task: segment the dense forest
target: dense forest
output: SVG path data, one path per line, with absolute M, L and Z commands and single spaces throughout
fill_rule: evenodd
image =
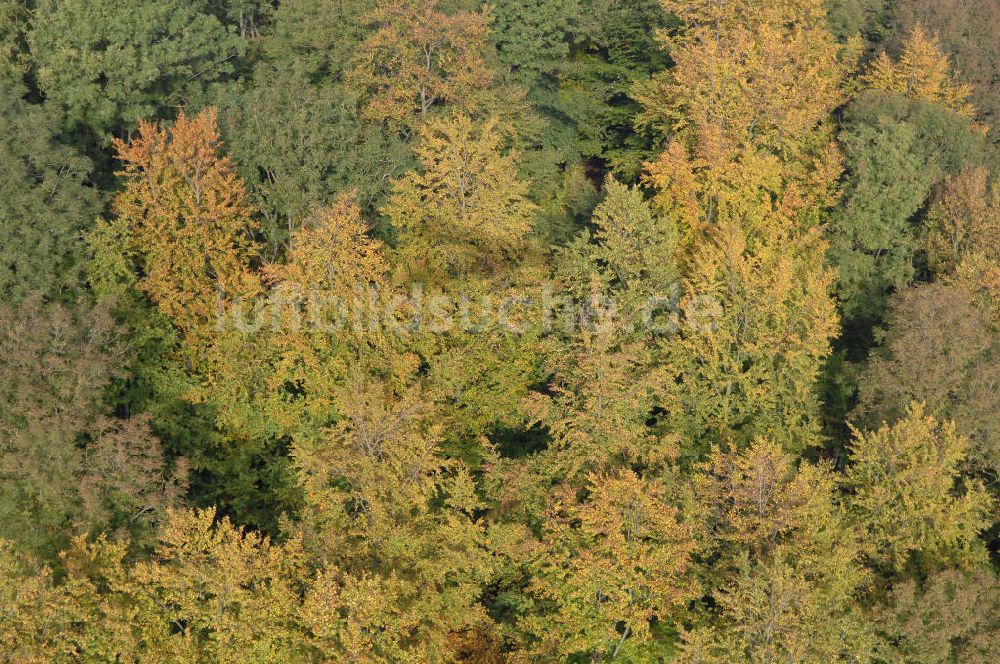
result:
M 463 663 L 995 663 L 1000 645 L 1000 33 L 998 0 L 74 0 L 0 0 L 0 662 Z

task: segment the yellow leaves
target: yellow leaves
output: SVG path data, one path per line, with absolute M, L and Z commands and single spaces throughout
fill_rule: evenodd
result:
M 759 438 L 752 446 L 741 452 L 724 453 L 716 447 L 705 466 L 706 476 L 696 478 L 694 487 L 699 500 L 709 507 L 708 520 L 718 529 L 715 535 L 717 541 L 735 543 L 735 550 L 748 551 L 756 558 L 766 558 L 781 544 L 791 542 L 797 556 L 810 557 L 818 561 L 830 537 L 844 537 L 839 531 L 840 522 L 832 499 L 835 479 L 826 467 L 805 464 L 796 469 L 792 457 L 771 441 Z
M 698 156 L 714 166 L 732 159 L 735 151 L 751 145 L 781 153 L 794 147 L 809 132 L 813 131 L 843 99 L 841 85 L 856 59 L 857 44 L 842 50 L 825 27 L 823 4 L 817 0 L 768 2 L 662 3 L 689 23 L 677 45 L 676 64 L 664 85 L 652 85 L 642 99 L 650 119 L 659 120 L 693 139 Z
M 300 645 L 301 637 L 295 622 L 299 601 L 299 585 L 306 579 L 305 558 L 298 540 L 292 539 L 282 545 L 273 545 L 264 537 L 235 528 L 224 518 L 216 523 L 214 510 L 174 512 L 163 529 L 160 544 L 152 561 L 137 564 L 130 572 L 128 589 L 142 610 L 136 628 L 148 632 L 147 638 L 165 640 L 160 647 L 180 653 L 192 650 L 220 662 L 256 661 L 277 663 L 288 660 Z M 177 632 L 167 634 L 160 631 L 166 625 L 181 626 Z
M 8 566 L 4 549 L 0 545 L 0 598 L 7 599 L 5 583 L 9 571 L 21 576 L 22 591 L 12 600 L 20 607 L 18 650 L 4 650 L 18 654 L 16 661 L 76 661 L 82 657 L 102 661 L 174 662 L 179 661 L 274 662 L 300 661 L 304 638 L 297 624 L 301 589 L 308 576 L 299 542 L 294 538 L 282 545 L 273 545 L 259 535 L 243 533 L 224 519 L 216 523 L 214 511 L 173 511 L 163 529 L 161 543 L 152 559 L 136 562 L 126 561 L 127 542 L 111 543 L 102 536 L 92 543 L 79 536 L 62 556 L 67 578 L 57 587 L 50 586 L 48 572 L 28 574 Z M 0 615 L 0 638 L 6 636 L 7 619 Z M 30 606 L 31 599 L 45 601 L 33 611 Z M 39 620 L 35 627 L 22 620 L 33 616 Z
M 170 130 L 148 122 L 141 122 L 137 136 L 129 142 L 115 140 L 114 145 L 126 168 L 121 172 L 127 183 L 112 205 L 117 222 L 126 228 L 130 252 L 138 258 L 139 285 L 177 327 L 188 337 L 188 343 L 195 348 L 209 340 L 219 307 L 234 299 L 251 298 L 260 291 L 259 281 L 249 265 L 254 256 L 252 206 L 247 202 L 245 189 L 229 157 L 221 157 L 216 112 L 210 108 L 192 119 L 182 113 Z
M 649 432 L 646 422 L 653 405 L 652 388 L 647 377 L 651 361 L 650 350 L 645 343 L 624 341 L 606 330 L 583 330 L 575 342 L 559 348 L 549 368 L 557 374 L 550 389 L 556 394 L 551 404 L 540 413 L 553 436 L 552 450 L 557 453 L 549 464 L 549 473 L 576 486 L 592 470 L 605 470 L 625 463 L 662 462 L 672 449 L 671 441 L 660 440 Z
M 9 661 L 28 664 L 50 662 L 65 649 L 59 642 L 63 626 L 54 619 L 58 610 L 59 593 L 51 578 L 51 571 L 23 558 L 16 549 L 13 542 L 0 539 L 0 619 L 0 647 Z
M 294 454 L 306 494 L 305 527 L 310 544 L 329 567 L 314 592 L 340 606 L 337 614 L 307 599 L 307 615 L 320 626 L 331 656 L 346 652 L 363 661 L 437 661 L 444 658 L 449 633 L 484 619 L 474 603 L 490 563 L 482 547 L 483 527 L 473 515 L 481 508 L 470 475 L 455 463 L 445 459 L 439 448 L 441 431 L 433 407 L 417 386 L 397 395 L 390 386 L 360 375 L 349 381 L 338 394 L 336 408 L 343 417 L 323 438 L 295 440 Z
M 478 124 L 463 114 L 453 118 L 434 121 L 422 131 L 417 153 L 423 171 L 412 171 L 395 183 L 394 192 L 384 211 L 401 234 L 401 258 L 410 278 L 435 284 L 447 277 L 499 270 L 525 246 L 526 237 L 532 227 L 536 207 L 527 200 L 529 184 L 517 177 L 518 153 L 503 150 L 504 134 L 496 118 Z
M 843 86 L 857 55 L 854 45 L 842 49 L 826 28 L 824 4 L 818 0 L 785 0 L 769 3 L 742 0 L 737 2 L 666 2 L 687 24 L 672 54 L 677 66 L 648 89 L 654 93 L 643 99 L 649 119 L 665 123 L 675 135 L 659 159 L 649 165 L 649 182 L 657 189 L 654 208 L 675 220 L 681 233 L 680 254 L 685 294 L 680 303 L 682 311 L 713 311 L 707 324 L 681 325 L 681 333 L 664 346 L 662 399 L 678 430 L 697 443 L 706 439 L 743 444 L 762 434 L 797 450 L 815 441 L 818 404 L 812 389 L 837 327 L 837 310 L 830 294 L 834 275 L 825 265 L 825 246 L 819 226 L 820 211 L 834 202 L 842 162 L 827 129 L 829 115 L 845 98 Z
M 436 475 L 443 470 L 445 463 L 438 455 L 440 428 L 431 422 L 431 404 L 425 400 L 419 388 L 413 387 L 397 399 L 386 384 L 355 374 L 335 396 L 336 410 L 342 414 L 342 419 L 329 433 L 329 441 L 309 442 L 309 448 L 297 448 L 296 457 L 305 474 L 305 485 L 327 486 L 338 478 L 346 481 L 348 490 L 355 493 L 370 505 L 369 520 L 376 520 L 385 515 L 379 510 L 425 503 L 434 489 Z
M 989 524 L 988 517 L 995 503 L 980 483 L 972 481 L 960 482 L 960 470 L 968 453 L 968 441 L 956 434 L 954 423 L 940 422 L 925 414 L 923 405 L 911 404 L 904 418 L 892 425 L 884 424 L 879 430 L 869 433 L 855 432 L 846 484 L 853 491 L 850 503 L 870 539 L 872 548 L 869 554 L 876 562 L 900 571 L 914 555 L 918 564 L 934 570 L 948 564 L 970 567 L 983 561 L 986 554 L 976 536 Z
M 778 661 L 825 661 L 845 657 L 866 661 L 871 644 L 867 621 L 854 604 L 854 595 L 866 577 L 858 564 L 856 539 L 834 499 L 835 479 L 830 467 L 800 463 L 771 441 L 759 439 L 748 450 L 724 453 L 716 448 L 703 468 L 705 474 L 694 478 L 691 488 L 692 515 L 704 524 L 707 534 L 703 556 L 717 560 L 705 580 L 717 610 L 705 623 L 683 634 L 684 648 L 680 662 Z
M 363 115 L 371 120 L 386 123 L 391 129 L 412 131 L 428 121 L 433 110 L 442 105 L 451 105 L 465 112 L 473 112 L 480 106 L 482 97 L 491 83 L 493 76 L 482 55 L 487 43 L 488 17 L 485 13 L 465 12 L 451 15 L 439 9 L 437 0 L 394 0 L 380 2 L 369 18 L 378 28 L 359 48 L 347 74 L 348 85 L 362 92 Z
M 755 434 L 773 437 L 798 450 L 815 436 L 814 423 L 809 422 L 818 407 L 811 390 L 838 325 L 835 306 L 829 295 L 833 276 L 823 263 L 824 245 L 816 229 L 800 233 L 764 226 L 752 234 L 739 221 L 726 215 L 699 241 L 689 261 L 681 307 L 686 314 L 679 337 L 666 340 L 661 394 L 676 423 L 689 428 L 687 433 L 697 439 L 713 429 L 722 440 L 745 443 Z M 697 316 L 700 311 L 706 314 L 700 323 Z
M 353 662 L 418 661 L 408 656 L 402 642 L 415 626 L 402 617 L 391 611 L 398 599 L 394 594 L 391 579 L 387 581 L 364 572 L 354 575 L 343 575 L 333 570 L 322 570 L 305 599 L 302 613 L 304 624 L 309 627 L 314 645 L 329 658 L 343 657 Z
M 653 214 L 640 189 L 624 186 L 611 179 L 606 185 L 605 200 L 593 211 L 592 222 L 596 229 L 594 238 L 599 244 L 593 255 L 616 281 L 619 288 L 666 297 L 676 282 L 678 276 L 674 259 L 678 231 L 673 218 Z
M 656 641 L 651 628 L 653 620 L 668 622 L 675 610 L 698 592 L 688 576 L 695 548 L 692 525 L 680 522 L 678 511 L 669 503 L 664 484 L 626 470 L 590 476 L 590 496 L 578 500 L 575 491 L 567 487 L 558 489 L 546 514 L 544 542 L 532 564 L 537 569 L 532 592 L 554 607 L 529 618 L 524 624 L 538 640 L 536 655 L 550 659 L 582 652 L 596 657 L 617 656 L 624 651 L 634 653 Z
M 313 290 L 349 298 L 357 288 L 384 284 L 389 265 L 383 255 L 385 249 L 381 242 L 370 237 L 368 223 L 362 218 L 360 209 L 353 196 L 349 194 L 343 196 L 332 206 L 317 210 L 294 235 L 285 262 L 266 265 L 262 271 L 267 281 L 292 285 L 304 293 Z
M 270 302 L 270 316 L 280 320 L 280 329 L 274 331 L 276 345 L 288 351 L 286 358 L 313 355 L 301 361 L 315 363 L 319 360 L 314 355 L 340 340 L 363 346 L 360 335 L 382 345 L 386 341 L 374 330 L 365 330 L 356 320 L 360 304 L 387 288 L 390 268 L 383 243 L 371 237 L 369 227 L 352 195 L 343 195 L 333 206 L 316 210 L 293 235 L 288 255 L 283 262 L 268 264 L 262 267 L 263 278 L 273 284 Z
M 997 266 L 1000 255 L 1000 188 L 987 186 L 987 172 L 984 167 L 967 168 L 945 183 L 941 193 L 928 214 L 925 239 L 929 265 L 939 275 L 971 294 L 996 323 L 1000 319 L 1000 270 Z
M 922 24 L 917 24 L 906 41 L 898 61 L 894 63 L 884 51 L 874 61 L 864 79 L 868 86 L 874 89 L 900 93 L 915 99 L 924 99 L 936 102 L 962 115 L 973 116 L 976 111 L 967 100 L 972 91 L 972 85 L 958 83 L 954 80 L 948 58 L 944 53 L 936 36 L 929 34 Z

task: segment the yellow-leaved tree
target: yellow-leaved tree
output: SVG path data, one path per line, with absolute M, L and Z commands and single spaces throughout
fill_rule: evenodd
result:
M 917 23 L 903 44 L 903 50 L 896 62 L 884 51 L 876 58 L 864 78 L 865 83 L 873 89 L 901 93 L 912 98 L 933 101 L 962 115 L 971 116 L 975 114 L 975 109 L 967 100 L 973 89 L 971 85 L 959 83 L 954 78 L 949 60 L 943 51 L 937 37 L 929 33 L 923 25 Z
M 450 661 L 455 636 L 491 623 L 477 600 L 491 565 L 482 544 L 485 528 L 476 512 L 482 507 L 471 478 L 461 465 L 445 458 L 440 447 L 442 433 L 433 407 L 416 384 L 400 393 L 387 384 L 359 374 L 341 389 L 336 407 L 344 417 L 324 435 L 297 440 L 293 452 L 306 496 L 302 527 L 307 548 L 316 553 L 323 566 L 304 604 L 304 620 L 315 637 L 314 645 L 330 659 L 369 662 Z
M 499 122 L 493 119 L 478 123 L 464 114 L 433 121 L 423 130 L 416 152 L 423 168 L 408 173 L 394 184 L 394 192 L 384 210 L 399 234 L 400 258 L 409 279 L 437 285 L 450 278 L 471 277 L 503 268 L 525 249 L 528 233 L 532 230 L 535 207 L 527 198 L 530 184 L 517 176 L 518 153 L 504 148 L 505 137 Z
M 813 386 L 838 326 L 820 221 L 822 211 L 834 203 L 841 159 L 830 137 L 828 115 L 844 100 L 843 81 L 853 65 L 856 49 L 839 45 L 828 31 L 822 0 L 780 0 L 776 2 L 665 2 L 661 3 L 686 23 L 672 43 L 676 68 L 656 77 L 641 90 L 648 117 L 670 131 L 671 139 L 663 154 L 648 167 L 650 184 L 656 188 L 655 210 L 676 220 L 681 233 L 680 256 L 684 286 L 680 334 L 663 343 L 662 405 L 678 428 L 702 452 L 706 439 L 744 444 L 763 434 L 793 449 L 816 441 L 818 406 Z
M 393 129 L 411 131 L 425 124 L 437 108 L 446 105 L 469 112 L 479 108 L 494 75 L 482 56 L 487 44 L 489 19 L 487 13 L 475 12 L 448 13 L 442 9 L 439 0 L 393 0 L 379 2 L 367 18 L 375 29 L 373 34 L 359 46 L 347 73 L 347 81 L 361 96 L 363 117 L 384 123 Z
M 870 622 L 854 599 L 866 581 L 865 571 L 859 563 L 859 543 L 835 498 L 836 479 L 829 465 L 796 464 L 793 458 L 772 442 L 760 438 L 742 452 L 723 453 L 716 448 L 700 474 L 691 479 L 692 515 L 703 523 L 707 537 L 701 559 L 713 560 L 701 577 L 712 608 L 690 615 L 690 627 L 682 630 L 683 645 L 679 661 L 687 663 L 869 661 L 875 641 Z
M 533 610 L 518 624 L 528 635 L 531 653 L 541 661 L 559 661 L 582 655 L 593 661 L 651 661 L 663 648 L 662 629 L 674 621 L 687 602 L 697 597 L 699 589 L 694 577 L 694 555 L 697 549 L 696 525 L 682 520 L 678 508 L 672 505 L 666 483 L 660 478 L 643 478 L 629 470 L 589 476 L 587 499 L 578 499 L 576 489 L 567 485 L 556 490 L 544 514 L 543 543 L 532 547 L 529 562 L 533 575 L 528 595 L 533 599 Z
M 989 525 L 989 517 L 995 508 L 993 500 L 979 481 L 962 478 L 961 468 L 969 453 L 968 440 L 956 434 L 954 423 L 941 422 L 925 414 L 923 405 L 911 404 L 902 420 L 869 433 L 856 432 L 845 485 L 851 492 L 850 505 L 870 544 L 869 555 L 875 565 L 890 571 L 901 571 L 910 564 L 919 570 L 935 571 L 952 566 L 971 568 L 986 562 L 986 550 L 977 535 Z

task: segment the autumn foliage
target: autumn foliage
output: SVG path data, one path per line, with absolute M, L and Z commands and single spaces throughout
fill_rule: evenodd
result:
M 997 86 L 957 65 L 985 61 L 995 49 L 957 18 L 958 2 L 858 0 L 284 0 L 0 2 L 0 661 L 420 664 L 992 663 L 1000 643 L 998 476 L 1000 469 L 1000 189 L 988 110 L 976 107 Z

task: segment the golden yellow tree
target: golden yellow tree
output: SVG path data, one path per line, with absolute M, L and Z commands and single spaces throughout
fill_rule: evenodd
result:
M 411 278 L 435 284 L 446 278 L 467 276 L 500 269 L 525 247 L 526 237 L 532 227 L 535 208 L 527 199 L 529 184 L 517 177 L 518 153 L 504 149 L 504 136 L 496 119 L 479 124 L 463 114 L 452 118 L 436 120 L 422 130 L 417 152 L 423 169 L 410 172 L 394 184 L 394 192 L 384 211 L 400 234 L 401 259 Z
M 708 1 L 660 0 L 661 5 L 686 23 L 678 36 L 667 40 L 677 66 L 658 76 L 639 90 L 647 118 L 685 136 L 684 144 L 694 148 L 695 162 L 716 167 L 733 160 L 749 145 L 762 147 L 787 157 L 803 154 L 803 141 L 843 98 L 841 83 L 853 65 L 857 44 L 839 47 L 827 28 L 824 3 L 819 0 L 781 0 L 771 3 L 748 0 Z
M 851 449 L 851 465 L 847 471 L 846 485 L 851 491 L 850 503 L 871 544 L 871 556 L 874 562 L 891 570 L 901 570 L 914 559 L 919 567 L 932 570 L 954 565 L 970 568 L 985 561 L 986 552 L 977 535 L 990 524 L 988 518 L 994 507 L 993 500 L 979 482 L 964 479 L 959 470 L 968 453 L 968 440 L 956 434 L 954 423 L 940 422 L 925 414 L 923 405 L 912 404 L 902 420 L 869 433 L 856 432 Z
M 692 575 L 696 539 L 693 525 L 680 519 L 679 510 L 670 504 L 665 485 L 661 480 L 643 478 L 628 469 L 589 477 L 587 499 L 578 499 L 576 489 L 566 486 L 557 490 L 545 514 L 542 545 L 535 546 L 530 564 L 535 572 L 530 590 L 538 611 L 522 620 L 520 627 L 533 635 L 533 653 L 539 660 L 552 661 L 583 655 L 595 660 L 643 661 L 664 646 L 655 632 L 656 623 L 670 623 L 682 606 L 699 592 Z
M 838 324 L 831 291 L 833 273 L 824 265 L 825 244 L 819 222 L 821 211 L 834 203 L 841 160 L 830 138 L 828 115 L 845 97 L 841 86 L 854 60 L 854 47 L 840 48 L 827 29 L 821 0 L 785 0 L 774 3 L 736 2 L 664 2 L 687 23 L 675 45 L 677 66 L 646 90 L 647 115 L 668 125 L 675 136 L 658 160 L 649 165 L 649 181 L 656 189 L 655 210 L 675 219 L 680 231 L 684 286 L 680 335 L 663 342 L 662 404 L 682 432 L 696 445 L 707 438 L 745 443 L 762 434 L 793 448 L 816 441 L 817 404 L 813 386 Z
M 416 385 L 399 394 L 388 384 L 358 374 L 341 389 L 336 407 L 344 417 L 324 435 L 296 440 L 294 452 L 307 502 L 302 518 L 306 544 L 325 565 L 305 602 L 304 619 L 315 636 L 315 644 L 328 658 L 372 662 L 395 661 L 449 661 L 453 634 L 490 621 L 476 602 L 490 565 L 482 544 L 484 526 L 475 513 L 481 506 L 470 475 L 457 463 L 445 458 L 440 448 L 441 429 L 433 408 Z
M 207 356 L 211 363 L 210 380 L 190 393 L 193 398 L 216 405 L 220 423 L 244 436 L 268 431 L 283 436 L 321 430 L 335 421 L 339 413 L 334 407 L 334 395 L 343 385 L 353 368 L 363 367 L 386 376 L 407 375 L 413 362 L 379 320 L 372 321 L 388 288 L 390 265 L 388 248 L 371 236 L 370 228 L 354 198 L 348 194 L 329 207 L 321 208 L 305 218 L 291 238 L 289 250 L 283 261 L 262 265 L 261 272 L 268 297 L 256 307 L 242 307 L 230 313 Z
M 346 76 L 349 84 L 361 93 L 364 117 L 386 123 L 390 128 L 413 130 L 426 122 L 434 109 L 445 104 L 469 111 L 476 109 L 494 76 L 482 57 L 487 41 L 489 20 L 487 14 L 475 12 L 446 13 L 439 6 L 439 0 L 393 0 L 380 2 L 368 18 L 377 29 L 358 49 Z
M 924 25 L 917 23 L 907 38 L 898 60 L 894 62 L 885 52 L 880 53 L 873 63 L 864 78 L 865 83 L 873 89 L 900 93 L 912 98 L 933 101 L 963 115 L 970 116 L 975 115 L 975 108 L 967 101 L 973 86 L 956 82 L 948 58 L 944 53 L 937 37 L 927 32 Z
M 836 480 L 829 465 L 795 464 L 794 459 L 774 443 L 759 438 L 749 449 L 725 453 L 715 448 L 701 475 L 693 477 L 691 515 L 703 522 L 707 535 L 702 558 L 714 561 L 704 574 L 705 592 L 712 597 L 714 610 L 692 616 L 693 628 L 682 631 L 683 647 L 679 661 L 722 663 L 741 661 L 762 662 L 869 661 L 874 641 L 868 618 L 860 609 L 854 597 L 867 578 L 858 561 L 858 542 L 835 499 Z

